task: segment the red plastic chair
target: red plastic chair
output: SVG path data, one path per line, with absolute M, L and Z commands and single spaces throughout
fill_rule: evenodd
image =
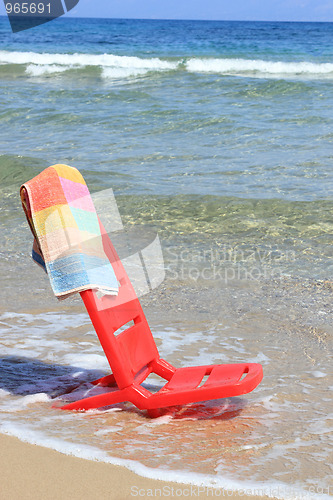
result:
M 139 301 L 127 274 L 111 242 L 101 223 L 104 249 L 112 264 L 120 286 L 118 296 L 105 296 L 99 299 L 92 289 L 80 293 L 111 368 L 112 374 L 95 381 L 92 383 L 114 388 L 107 392 L 82 399 L 62 406 L 65 410 L 85 410 L 104 407 L 118 403 L 129 401 L 141 410 L 147 410 L 151 416 L 157 416 L 157 409 L 172 406 L 241 395 L 252 391 L 260 382 L 263 376 L 262 365 L 253 363 L 200 366 L 177 369 L 160 357 L 155 342 Z M 166 384 L 155 394 L 141 385 L 150 373 L 154 373 L 166 380 Z M 117 335 L 116 331 L 131 321 L 135 323 Z M 205 376 L 209 377 L 202 383 Z

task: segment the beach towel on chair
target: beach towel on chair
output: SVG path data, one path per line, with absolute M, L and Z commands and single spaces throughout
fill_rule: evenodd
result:
M 118 283 L 111 264 L 104 251 L 99 222 L 90 194 L 83 178 L 78 169 L 65 165 L 54 165 L 44 170 L 36 177 L 22 185 L 20 190 L 22 203 L 25 213 L 34 237 L 32 256 L 35 262 L 44 268 L 49 276 L 54 293 L 59 298 L 65 298 L 74 293 L 94 288 L 104 294 L 111 294 L 116 295 L 118 291 Z

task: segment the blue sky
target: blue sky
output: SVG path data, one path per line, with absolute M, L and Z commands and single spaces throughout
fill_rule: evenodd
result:
M 66 16 L 77 17 L 137 18 L 156 19 L 200 19 L 223 20 L 265 20 L 288 21 L 333 21 L 333 0 L 328 0 L 79 0 L 77 6 Z M 5 14 L 4 5 L 0 0 L 0 14 Z
M 80 0 L 72 15 L 79 17 L 101 17 L 163 19 L 203 19 L 226 20 L 259 20 L 304 21 L 333 21 L 333 0 L 327 0 Z

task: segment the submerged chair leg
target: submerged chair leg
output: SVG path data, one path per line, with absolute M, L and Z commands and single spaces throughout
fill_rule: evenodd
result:
M 110 386 L 109 387 L 117 385 L 113 374 L 111 374 L 98 379 L 91 382 L 90 383 L 94 385 L 100 385 L 104 387 Z
M 74 410 L 81 411 L 92 409 L 108 406 L 126 401 L 126 397 L 123 391 L 118 390 L 113 392 L 109 392 L 81 399 L 64 405 L 59 409 L 66 410 Z
M 147 413 L 150 418 L 157 418 L 161 416 L 161 413 L 159 408 L 155 408 L 153 409 L 149 409 L 148 408 Z

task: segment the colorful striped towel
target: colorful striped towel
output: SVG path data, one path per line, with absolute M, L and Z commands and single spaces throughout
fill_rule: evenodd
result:
M 118 295 L 118 283 L 114 272 L 109 260 L 104 252 L 99 220 L 89 192 L 83 177 L 77 169 L 66 165 L 54 165 L 44 170 L 37 176 L 23 185 L 20 191 L 22 203 L 25 213 L 34 237 L 32 256 L 35 262 L 44 268 L 49 276 L 54 293 L 59 298 L 65 298 L 74 293 L 89 289 L 95 289 L 104 294 Z

